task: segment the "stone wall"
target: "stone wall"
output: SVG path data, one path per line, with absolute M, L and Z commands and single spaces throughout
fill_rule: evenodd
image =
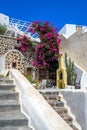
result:
M 18 46 L 19 48 L 20 43 L 17 43 L 16 39 L 15 38 L 0 36 L 0 56 L 4 55 L 2 56 L 6 57 L 4 58 L 5 62 L 5 69 L 15 68 L 17 69 L 26 76 L 30 74 L 31 73 L 32 73 L 34 79 L 38 79 L 39 77 L 38 69 L 36 68 L 32 65 L 33 59 L 34 57 L 32 52 L 30 51 L 29 53 L 29 51 L 23 54 L 19 51 Z M 2 72 L 3 68 L 0 68 L 0 72 Z M 3 63 L 0 64 L 0 65 L 1 66 Z M 30 69 L 31 71 L 30 73 L 29 71 Z
M 4 54 L 10 50 L 15 48 L 14 47 L 17 43 L 15 39 L 7 37 L 0 36 L 0 54 Z
M 32 73 L 33 78 L 35 79 L 39 79 L 43 80 L 41 79 L 46 79 L 47 76 L 46 75 L 45 71 L 43 72 L 44 71 L 39 71 L 38 68 L 35 68 L 32 63 L 33 63 L 34 57 L 35 59 L 34 53 L 28 50 L 28 51 L 22 54 L 18 49 L 18 48 L 20 44 L 19 42 L 18 44 L 15 38 L 0 36 L 0 55 L 5 55 L 5 69 L 15 68 L 17 69 L 24 74 L 26 75 L 24 76 L 30 75 L 28 74 Z M 41 77 L 40 73 L 44 75 L 45 76 L 41 78 Z M 30 72 L 28 71 L 30 70 L 33 72 Z
M 19 70 L 20 70 L 20 72 L 24 73 L 26 70 L 28 65 L 27 58 L 23 56 L 21 52 L 20 51 L 15 49 L 15 46 L 19 45 L 18 44 L 16 40 L 16 39 L 9 37 L 0 36 L 0 55 L 5 55 L 5 69 L 15 68 Z
M 27 63 L 25 62 L 25 58 L 24 57 L 21 53 L 20 51 L 16 50 L 10 50 L 12 51 L 8 51 L 6 54 L 5 59 L 5 68 L 8 69 L 13 68 L 17 69 L 23 73 L 24 73 L 25 67 L 26 65 L 27 67 Z

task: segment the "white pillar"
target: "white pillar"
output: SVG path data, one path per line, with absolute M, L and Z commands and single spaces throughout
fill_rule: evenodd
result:
M 0 74 L 3 74 L 5 70 L 5 55 L 0 55 Z

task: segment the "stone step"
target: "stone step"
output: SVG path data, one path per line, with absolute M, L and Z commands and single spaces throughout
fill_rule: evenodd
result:
M 66 108 L 64 107 L 53 107 L 55 111 L 59 114 L 64 114 L 68 112 Z
M 0 84 L 0 90 L 14 90 L 15 89 L 15 85 L 11 84 L 5 84 L 7 85 L 3 84 Z
M 28 126 L 28 120 L 25 115 L 21 112 L 20 107 L 19 97 L 19 93 L 15 91 L 15 85 L 13 84 L 13 80 L 3 79 L 1 80 L 0 78 L 0 130 L 33 130 L 29 127 Z
M 59 92 L 53 91 L 54 92 L 48 91 L 42 91 L 44 90 L 40 91 L 39 89 L 39 92 L 43 95 L 54 95 L 58 96 L 59 94 Z
M 20 105 L 19 101 L 15 100 L 0 100 L 0 112 L 4 112 L 15 111 L 19 111 L 20 109 Z
M 76 128 L 76 126 L 72 124 L 68 124 L 72 127 L 73 130 L 78 130 L 80 129 Z
M 14 126 L 28 126 L 28 120 L 25 116 L 25 115 L 19 112 L 1 112 L 0 115 L 0 130 L 1 130 L 1 127 Z
M 20 93 L 9 90 L 0 90 L 0 100 L 7 100 L 5 99 L 10 100 L 18 100 L 19 98 L 19 94 Z
M 14 82 L 14 80 L 8 79 L 0 79 L 0 84 L 13 84 Z
M 63 107 L 64 105 L 65 104 L 61 101 L 48 100 L 46 101 L 53 107 L 57 107 L 55 106 L 59 107 Z
M 0 130 L 34 130 L 32 128 L 28 127 L 9 127 L 11 126 L 7 127 L 0 128 Z
M 64 102 L 62 101 L 56 101 L 55 105 L 56 103 L 56 107 L 64 107 Z
M 71 126 L 73 130 L 79 130 L 75 127 L 77 126 L 74 126 L 72 121 L 73 121 L 72 117 L 68 115 L 68 112 L 64 105 L 64 102 L 61 101 L 61 98 L 58 91 L 57 93 L 56 90 L 54 93 L 53 91 L 39 90 L 39 91 L 47 101 L 53 108 L 63 119 L 63 120 L 67 121 L 65 122 L 67 123 Z
M 49 95 L 46 94 L 42 96 L 47 100 L 56 100 L 60 101 L 61 99 L 62 98 L 58 95 Z
M 72 117 L 67 114 L 60 114 L 60 115 L 66 122 L 71 123 L 73 121 Z

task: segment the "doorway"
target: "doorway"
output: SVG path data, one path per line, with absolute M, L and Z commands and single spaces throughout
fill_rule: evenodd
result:
M 17 67 L 17 62 L 12 62 L 12 68 L 16 69 Z

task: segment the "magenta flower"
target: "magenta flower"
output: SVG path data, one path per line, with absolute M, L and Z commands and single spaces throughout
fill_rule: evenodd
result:
M 21 50 L 23 52 L 25 52 L 25 49 L 22 45 Z
M 58 57 L 60 52 L 59 51 L 60 46 L 61 42 L 60 37 L 59 39 L 58 28 L 53 28 L 53 26 L 50 26 L 49 22 L 35 21 L 37 22 L 32 22 L 30 29 L 29 27 L 29 32 L 30 32 L 34 34 L 35 33 L 37 33 L 39 37 L 41 42 L 39 43 L 41 44 L 37 45 L 34 49 L 30 40 L 31 39 L 25 36 L 21 37 L 16 40 L 19 42 L 21 42 L 21 51 L 24 52 L 28 51 L 32 49 L 34 52 L 34 54 L 36 58 L 34 62 L 33 61 L 33 65 L 39 68 L 48 68 L 52 66 L 51 63 L 55 61 L 58 61 Z

